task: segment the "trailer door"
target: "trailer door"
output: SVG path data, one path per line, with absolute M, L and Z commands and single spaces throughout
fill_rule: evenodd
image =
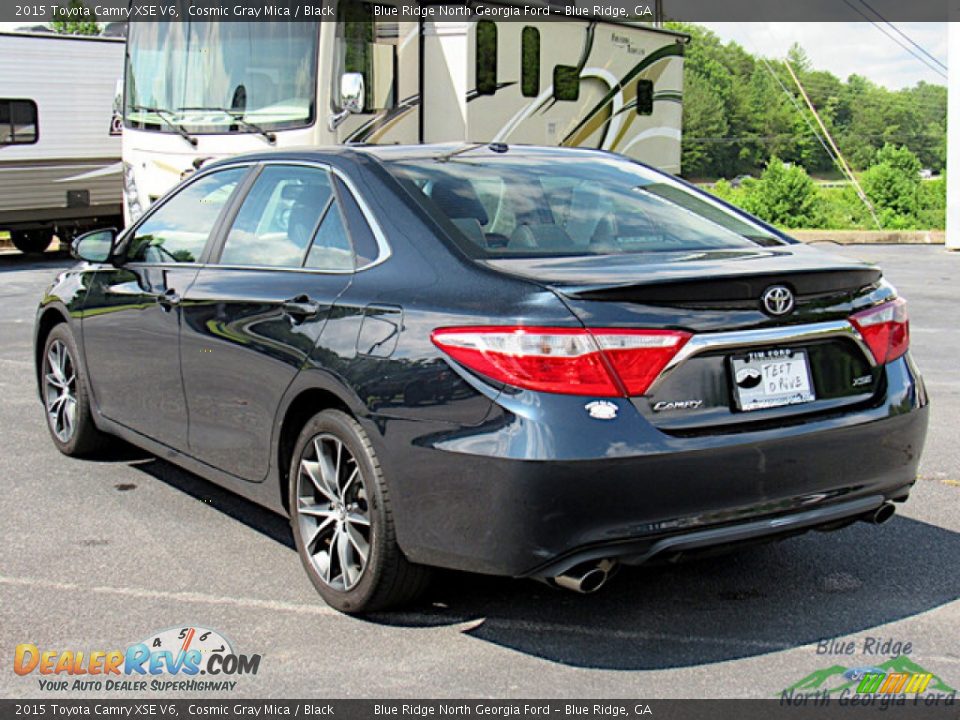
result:
M 336 130 L 338 143 L 359 142 L 380 144 L 403 143 L 416 143 L 420 141 L 420 70 L 419 65 L 420 43 L 418 22 L 400 21 L 390 14 L 391 5 L 383 4 L 341 2 L 338 7 L 335 58 L 338 71 L 333 75 L 337 84 L 343 73 L 362 73 L 366 92 L 363 112 L 348 117 Z

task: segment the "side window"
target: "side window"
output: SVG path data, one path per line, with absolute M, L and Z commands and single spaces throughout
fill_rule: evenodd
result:
M 497 88 L 497 25 L 494 21 L 484 20 L 476 23 L 476 54 L 475 62 L 476 90 L 479 95 L 494 95 Z
M 553 80 L 554 88 L 554 98 L 559 101 L 575 101 L 579 99 L 580 82 L 578 69 L 573 66 L 557 65 L 554 69 L 554 76 Z
M 332 202 L 328 208 L 319 226 L 305 264 L 309 268 L 326 271 L 348 271 L 354 268 L 353 254 L 349 238 L 338 202 Z
M 653 112 L 653 107 L 654 83 L 650 80 L 640 79 L 637 84 L 637 95 L 636 110 L 638 115 L 650 116 Z
M 31 144 L 37 142 L 38 136 L 38 113 L 36 103 L 30 100 L 22 100 L 0 99 L 0 145 L 25 144 Z
M 332 188 L 328 172 L 317 168 L 277 165 L 269 165 L 264 168 L 244 200 L 225 242 L 219 263 L 225 265 L 280 267 L 301 267 L 308 247 L 320 220 L 332 200 Z
M 340 60 L 343 73 L 359 73 L 363 75 L 365 88 L 364 114 L 392 108 L 397 104 L 397 56 L 398 30 L 397 22 L 376 20 L 371 3 L 341 2 L 338 7 L 337 30 L 340 48 Z
M 540 31 L 534 27 L 525 27 L 522 32 L 521 41 L 521 92 L 524 97 L 537 97 L 540 90 Z
M 362 267 L 371 263 L 376 260 L 379 254 L 379 246 L 372 230 L 352 193 L 348 189 L 340 178 L 335 178 L 335 184 L 341 208 L 352 242 L 357 267 Z
M 210 234 L 220 214 L 237 185 L 247 172 L 246 166 L 216 172 L 198 179 L 179 191 L 150 216 L 137 229 L 127 248 L 127 259 L 136 262 L 196 262 L 200 258 Z

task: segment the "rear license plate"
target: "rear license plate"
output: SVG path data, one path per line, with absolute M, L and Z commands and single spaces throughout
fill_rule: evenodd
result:
M 731 367 L 735 402 L 740 411 L 749 411 L 812 402 L 815 398 L 810 378 L 810 371 L 806 353 L 799 350 L 778 349 L 752 352 L 742 356 L 731 357 Z

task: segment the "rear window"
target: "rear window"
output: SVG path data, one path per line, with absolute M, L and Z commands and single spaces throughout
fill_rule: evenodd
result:
M 433 158 L 388 160 L 385 165 L 429 212 L 446 221 L 470 254 L 485 257 L 506 257 L 520 255 L 597 255 L 730 249 L 782 244 L 782 240 L 749 218 L 730 209 L 704 193 L 697 192 L 669 176 L 624 159 L 602 155 L 545 153 L 533 155 L 492 152 L 484 147 Z

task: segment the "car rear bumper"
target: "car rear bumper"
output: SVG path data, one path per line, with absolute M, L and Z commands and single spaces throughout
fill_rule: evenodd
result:
M 398 542 L 411 560 L 427 564 L 508 576 L 553 576 L 585 560 L 614 556 L 636 564 L 659 555 L 842 524 L 874 510 L 887 499 L 904 500 L 914 482 L 927 427 L 927 396 L 915 367 L 907 356 L 886 367 L 886 393 L 870 407 L 742 432 L 688 437 L 669 436 L 653 428 L 626 402 L 618 403 L 622 414 L 609 423 L 588 418 L 582 409 L 587 398 L 547 396 L 500 398 L 497 411 L 479 426 L 420 435 L 420 422 L 389 429 L 384 461 L 394 503 Z

